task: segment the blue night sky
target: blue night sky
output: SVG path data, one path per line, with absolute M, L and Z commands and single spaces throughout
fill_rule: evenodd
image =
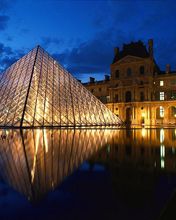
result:
M 87 0 L 83 1 L 69 0 L 62 1 L 56 0 L 0 0 L 0 69 L 1 71 L 7 67 L 34 47 L 39 44 L 52 55 L 74 75 L 80 80 L 87 81 L 90 76 L 94 76 L 98 79 L 102 79 L 105 73 L 110 73 L 110 65 L 112 61 L 114 52 L 113 48 L 117 46 L 122 47 L 123 43 L 129 43 L 132 41 L 142 40 L 146 44 L 149 38 L 154 38 L 154 52 L 155 58 L 161 69 L 165 69 L 165 64 L 170 63 L 172 70 L 176 69 L 176 1 L 167 0 L 139 1 L 132 0 L 116 1 Z

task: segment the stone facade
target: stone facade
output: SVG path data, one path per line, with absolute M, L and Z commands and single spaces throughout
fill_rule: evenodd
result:
M 176 72 L 170 71 L 170 65 L 166 65 L 166 70 L 162 72 L 156 63 L 153 54 L 153 40 L 148 40 L 148 48 L 140 41 L 124 45 L 121 51 L 116 47 L 114 51 L 115 53 L 113 62 L 110 67 L 111 72 L 110 77 L 106 75 L 104 80 L 100 81 L 95 81 L 95 78 L 90 78 L 90 83 L 84 83 L 85 87 L 103 102 L 107 107 L 124 121 L 131 124 L 138 125 L 144 124 L 149 126 L 154 125 L 176 125 Z

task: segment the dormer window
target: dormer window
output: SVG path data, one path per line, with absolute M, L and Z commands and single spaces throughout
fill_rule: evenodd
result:
M 140 66 L 140 74 L 143 75 L 144 73 L 144 66 Z
M 132 74 L 131 68 L 128 68 L 127 71 L 127 76 L 131 76 Z

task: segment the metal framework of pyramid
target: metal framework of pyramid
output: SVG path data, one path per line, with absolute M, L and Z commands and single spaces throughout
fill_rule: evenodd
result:
M 47 127 L 60 126 L 58 127 L 79 126 L 95 126 L 118 125 L 121 123 L 120 119 L 114 114 L 94 96 L 79 82 L 44 50 L 39 45 L 26 55 L 20 59 L 6 70 L 1 77 L 0 82 L 0 127 Z

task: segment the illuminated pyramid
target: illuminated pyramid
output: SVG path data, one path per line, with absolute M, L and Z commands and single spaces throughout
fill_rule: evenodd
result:
M 7 69 L 4 73 L 0 80 L 0 126 L 19 127 L 23 127 L 64 126 L 94 126 L 119 125 L 121 122 L 119 118 L 115 115 L 103 104 L 95 97 L 80 83 L 67 71 L 59 64 L 45 51 L 39 46 L 38 46 Z

